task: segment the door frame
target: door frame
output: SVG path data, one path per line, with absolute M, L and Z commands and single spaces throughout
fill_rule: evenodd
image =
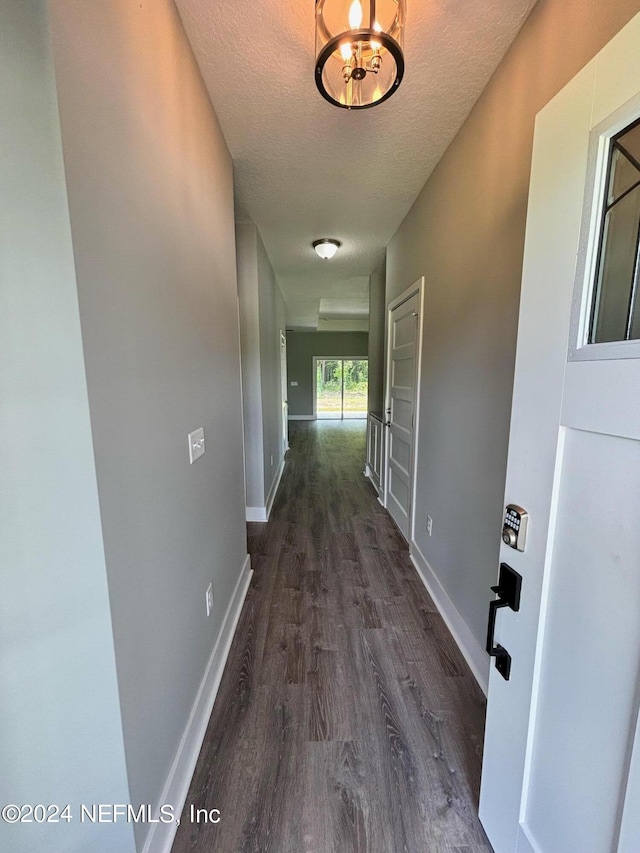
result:
M 424 275 L 418 278 L 406 289 L 387 304 L 385 344 L 385 362 L 384 419 L 383 423 L 384 435 L 384 487 L 381 502 L 387 511 L 389 472 L 389 434 L 388 419 L 390 407 L 391 372 L 391 358 L 392 348 L 391 343 L 392 323 L 391 319 L 393 311 L 409 299 L 418 293 L 419 301 L 416 344 L 417 350 L 414 368 L 414 387 L 413 422 L 411 456 L 410 520 L 408 542 L 413 543 L 415 536 L 415 512 L 416 504 L 415 495 L 417 483 L 418 446 L 417 437 L 419 433 L 420 411 L 420 398 L 423 350 L 425 279 Z
M 317 420 L 317 360 L 334 361 L 369 361 L 368 355 L 361 355 L 357 356 L 349 355 L 330 355 L 326 356 L 320 355 L 314 355 L 312 358 L 312 376 L 313 398 L 313 419 Z M 331 418 L 322 418 L 319 420 L 345 420 L 343 414 L 344 410 L 343 404 L 341 412 L 341 417 Z M 343 394 L 342 403 L 344 404 L 344 374 L 343 377 Z M 368 412 L 365 411 L 363 420 L 367 418 Z M 347 420 L 359 420 L 355 418 L 347 418 Z
M 289 449 L 288 432 L 288 377 L 287 354 L 287 345 L 286 330 L 280 328 L 280 360 L 281 394 L 282 425 L 281 429 L 283 447 L 282 451 L 284 456 Z

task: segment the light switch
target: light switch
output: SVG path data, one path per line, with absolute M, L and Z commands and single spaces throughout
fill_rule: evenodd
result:
M 200 428 L 189 434 L 188 438 L 189 448 L 189 454 L 190 464 L 193 464 L 193 462 L 205 453 L 205 446 L 204 429 Z
M 298 386 L 298 382 L 296 381 L 291 381 L 290 384 L 292 387 L 296 387 Z

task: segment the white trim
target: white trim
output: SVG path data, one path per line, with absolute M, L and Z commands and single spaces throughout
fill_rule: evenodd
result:
M 535 841 L 527 826 L 520 823 L 517 839 L 516 853 L 542 853 L 538 845 Z
M 288 414 L 288 421 L 309 421 L 316 420 L 315 415 L 294 415 Z
M 273 506 L 274 501 L 281 481 L 285 466 L 284 456 L 281 460 L 267 497 L 266 510 L 267 520 L 269 519 Z
M 608 173 L 610 144 L 612 138 L 640 117 L 640 94 L 637 94 L 591 130 L 580 239 L 574 284 L 568 361 L 587 361 L 611 359 L 640 358 L 640 342 L 635 340 L 588 344 L 588 338 L 591 310 L 596 283 L 596 266 L 601 235 L 604 198 Z
M 394 310 L 409 299 L 422 288 L 424 287 L 424 276 L 420 276 L 412 285 L 407 288 L 390 302 L 388 304 L 387 309 L 389 313 Z
M 269 493 L 267 497 L 266 506 L 258 507 L 246 506 L 246 522 L 268 522 L 277 492 L 284 471 L 285 463 L 284 457 L 281 461 L 277 472 L 272 483 Z
M 419 575 L 471 670 L 485 696 L 487 695 L 490 666 L 490 661 L 486 652 L 480 645 L 462 616 L 451 599 L 434 571 L 415 542 L 410 542 L 410 558 Z
M 252 575 L 249 555 L 247 554 L 218 636 L 209 660 L 173 762 L 158 802 L 172 805 L 176 816 L 180 815 L 185 802 L 209 720 Z M 142 849 L 142 853 L 170 853 L 178 825 L 173 821 L 169 823 L 152 823 Z
M 246 506 L 246 522 L 267 522 L 268 520 L 267 512 L 266 507 L 254 507 Z

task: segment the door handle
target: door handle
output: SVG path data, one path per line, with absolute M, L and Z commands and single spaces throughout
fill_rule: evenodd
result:
M 506 649 L 500 644 L 495 643 L 494 636 L 497 611 L 501 608 L 508 607 L 517 612 L 520 606 L 520 600 L 522 577 L 505 563 L 500 563 L 499 585 L 490 587 L 498 596 L 499 598 L 490 602 L 486 650 L 490 656 L 496 658 L 496 668 L 506 680 L 509 680 L 512 658 Z
M 506 680 L 509 680 L 511 663 L 511 657 L 505 648 L 499 644 L 494 645 L 494 634 L 497 609 L 508 606 L 508 602 L 501 599 L 490 601 L 489 617 L 486 649 L 490 656 L 496 658 L 496 667 L 501 673 Z M 497 591 L 499 587 L 492 587 L 492 591 Z

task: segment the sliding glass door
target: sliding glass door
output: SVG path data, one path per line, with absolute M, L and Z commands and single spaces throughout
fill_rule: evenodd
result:
M 315 388 L 316 418 L 323 419 L 367 418 L 368 379 L 368 360 L 364 358 L 333 358 L 315 357 Z

